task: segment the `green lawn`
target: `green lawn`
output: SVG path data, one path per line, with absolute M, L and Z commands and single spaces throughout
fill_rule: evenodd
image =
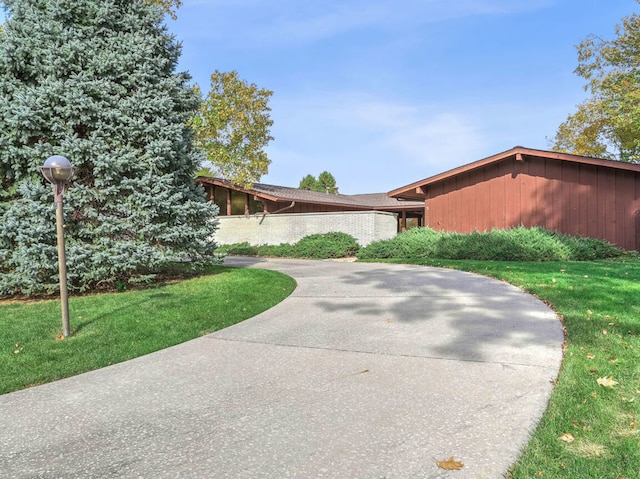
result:
M 64 340 L 55 340 L 61 332 L 60 302 L 56 300 L 25 302 L 0 302 L 0 394 L 74 375 L 126 360 L 168 347 L 231 325 L 253 316 L 275 305 L 289 295 L 295 287 L 295 280 L 278 272 L 253 269 L 239 269 L 215 266 L 200 276 L 148 289 L 127 292 L 71 297 L 69 301 L 71 336 Z
M 548 408 L 532 439 L 508 477 L 517 479 L 532 478 L 570 478 L 625 479 L 640 478 L 640 260 L 630 258 L 589 262 L 544 262 L 424 261 L 420 262 L 399 260 L 394 262 L 422 264 L 460 269 L 479 273 L 510 282 L 537 296 L 552 306 L 563 319 L 567 335 L 567 345 L 563 367 Z

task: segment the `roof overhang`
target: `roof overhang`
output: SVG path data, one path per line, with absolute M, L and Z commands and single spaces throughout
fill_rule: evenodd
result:
M 294 200 L 290 198 L 276 196 L 272 195 L 252 189 L 247 189 L 233 184 L 228 181 L 219 178 L 215 178 L 204 176 L 198 176 L 195 181 L 203 184 L 207 184 L 232 189 L 241 192 L 253 195 L 257 198 L 259 198 L 275 202 L 289 202 Z
M 479 169 L 491 164 L 513 158 L 517 161 L 526 161 L 530 158 L 541 158 L 585 164 L 631 171 L 640 173 L 640 165 L 635 164 L 576 155 L 564 153 L 518 147 L 514 148 L 469 164 L 458 167 L 434 176 L 423 179 L 406 186 L 390 191 L 388 196 L 400 199 L 422 200 L 426 198 L 430 185 L 464 173 Z
M 322 198 L 319 200 L 311 198 L 303 198 L 294 194 L 290 196 L 282 195 L 275 195 L 261 190 L 259 186 L 267 186 L 271 187 L 274 185 L 260 185 L 259 183 L 257 188 L 247 189 L 232 183 L 224 179 L 204 176 L 200 176 L 195 179 L 201 184 L 207 184 L 217 186 L 252 195 L 257 199 L 275 202 L 289 203 L 294 201 L 300 204 L 310 204 L 335 207 L 359 211 L 418 211 L 424 205 L 408 204 L 403 204 L 403 201 L 398 200 L 396 204 L 369 204 L 357 200 L 358 195 L 342 195 L 326 194 L 322 193 Z M 342 202 L 340 198 L 347 198 Z

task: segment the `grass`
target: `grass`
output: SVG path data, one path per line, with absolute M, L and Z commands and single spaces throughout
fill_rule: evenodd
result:
M 563 319 L 567 336 L 567 344 L 563 366 L 546 412 L 519 460 L 506 477 L 515 479 L 534 478 L 586 478 L 615 479 L 640 477 L 640 259 L 632 258 L 586 262 L 516 262 L 453 260 L 387 260 L 391 262 L 420 264 L 460 269 L 498 278 L 523 288 L 551 305 Z M 611 378 L 618 383 L 609 388 L 598 384 L 599 378 Z
M 71 336 L 64 340 L 55 340 L 61 330 L 60 302 L 56 300 L 0 302 L 0 394 L 60 379 L 150 353 L 226 327 L 253 316 L 275 305 L 291 293 L 295 287 L 295 280 L 278 272 L 253 269 L 239 269 L 213 266 L 204 275 L 147 289 L 118 293 L 73 297 L 69 300 Z

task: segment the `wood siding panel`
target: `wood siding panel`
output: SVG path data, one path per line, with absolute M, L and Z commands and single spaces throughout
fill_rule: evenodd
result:
M 524 162 L 513 159 L 504 162 L 502 174 L 504 175 L 505 187 L 505 227 L 509 228 L 518 227 L 521 223 L 521 182 L 524 175 Z
M 524 215 L 527 219 L 528 226 L 543 226 L 546 222 L 547 199 L 545 190 L 546 182 L 545 174 L 546 168 L 546 160 L 537 158 L 529 160 L 530 194 L 531 201 L 523 203 L 525 210 Z
M 635 244 L 635 229 L 633 215 L 634 208 L 635 186 L 634 176 L 625 171 L 616 171 L 616 230 L 617 244 L 626 247 L 631 244 Z
M 633 213 L 635 230 L 634 243 L 634 249 L 640 251 L 640 175 L 635 175 L 635 186 L 634 209 Z
M 483 174 L 481 170 L 471 172 L 470 177 L 470 188 L 473 205 L 473 218 L 472 231 L 483 231 L 484 229 L 485 208 L 486 198 L 483 193 L 484 184 L 483 181 Z
M 581 165 L 580 172 L 580 188 L 579 192 L 580 196 L 580 234 L 589 237 L 597 237 L 598 233 L 598 201 L 597 180 L 598 174 L 597 167 L 590 165 Z
M 429 226 L 434 229 L 439 231 L 444 228 L 443 222 L 444 218 L 443 214 L 445 201 L 443 184 L 433 185 L 430 189 L 430 197 L 427 201 L 427 205 L 429 209 Z
M 574 235 L 578 234 L 579 226 L 579 198 L 578 194 L 579 182 L 579 164 L 565 163 L 562 164 L 561 200 L 562 210 L 562 217 L 561 230 L 569 234 Z
M 520 175 L 520 209 L 521 207 L 520 220 L 522 225 L 529 228 L 537 224 L 534 219 L 538 206 L 537 204 L 536 169 L 541 164 L 540 161 L 531 159 L 524 162 L 523 171 Z
M 544 192 L 547 203 L 545 207 L 544 214 L 545 227 L 552 230 L 560 231 L 562 226 L 562 202 L 563 198 L 562 191 L 562 168 L 560 162 L 553 160 L 546 160 L 545 167 L 545 171 L 546 181 L 544 185 Z
M 616 242 L 615 214 L 616 210 L 615 185 L 615 172 L 610 170 L 600 169 L 598 180 L 598 186 L 599 200 L 602 206 L 602 210 L 599 215 L 598 221 L 599 221 L 598 229 L 600 238 L 607 239 L 615 244 Z
M 473 219 L 475 212 L 474 210 L 472 189 L 470 186 L 470 177 L 469 173 L 466 173 L 460 176 L 457 186 L 458 188 L 457 196 L 459 197 L 459 219 L 458 232 L 467 233 L 473 230 Z
M 527 227 L 538 226 L 568 234 L 605 239 L 623 248 L 636 249 L 640 248 L 640 173 L 610 168 L 606 166 L 564 162 L 553 158 L 529 158 L 522 162 L 511 159 L 491 164 L 430 185 L 426 202 L 428 225 L 437 230 L 455 231 L 467 233 L 475 230 L 488 231 L 494 228 L 508 228 L 522 224 Z
M 485 223 L 485 230 L 489 230 L 500 225 L 500 208 L 501 198 L 503 198 L 503 191 L 497 191 L 501 188 L 497 179 L 499 175 L 498 165 L 491 165 L 485 169 L 485 179 L 488 192 L 489 203 L 488 206 L 488 217 Z

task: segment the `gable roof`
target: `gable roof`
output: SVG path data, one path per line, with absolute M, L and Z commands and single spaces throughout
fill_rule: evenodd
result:
M 592 165 L 637 172 L 640 172 L 640 165 L 611 160 L 588 157 L 571 154 L 526 148 L 521 146 L 517 146 L 509 150 L 447 171 L 424 179 L 394 190 L 388 193 L 390 197 L 409 199 L 413 200 L 424 199 L 424 195 L 422 188 L 440 181 L 474 170 L 484 167 L 490 164 L 513 158 L 520 160 L 526 159 L 526 157 L 534 157 Z
M 425 204 L 421 201 L 406 201 L 401 199 L 389 197 L 386 193 L 379 193 L 350 195 L 326 193 L 261 183 L 255 183 L 251 189 L 245 189 L 235 185 L 225 179 L 200 176 L 198 181 L 254 195 L 255 197 L 275 202 L 294 202 L 317 204 L 374 210 L 379 209 L 388 211 L 393 210 L 422 209 Z

